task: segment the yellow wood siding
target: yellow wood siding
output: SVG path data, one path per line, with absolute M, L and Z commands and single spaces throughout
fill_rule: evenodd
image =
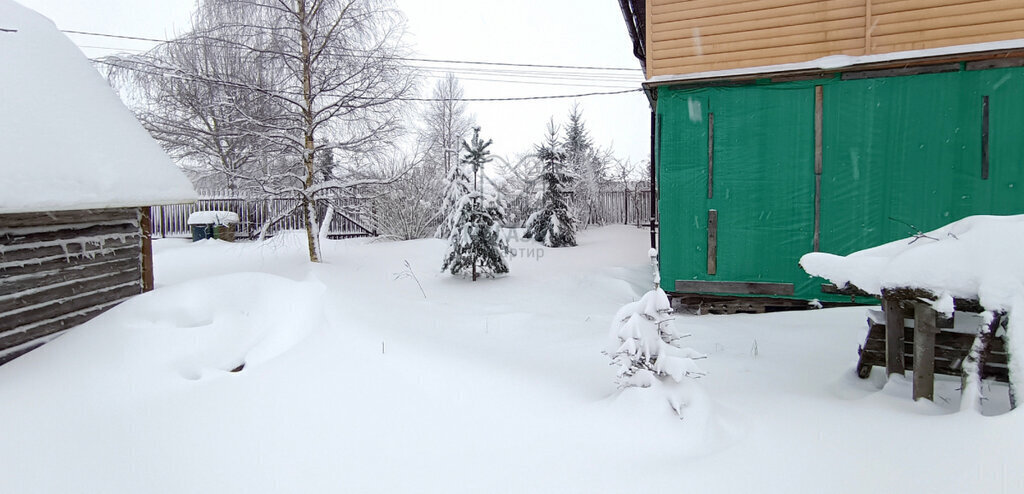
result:
M 807 61 L 830 55 L 855 55 L 876 54 L 1024 38 L 1024 0 L 986 0 L 980 1 L 924 0 L 647 0 L 647 77 L 762 66 Z

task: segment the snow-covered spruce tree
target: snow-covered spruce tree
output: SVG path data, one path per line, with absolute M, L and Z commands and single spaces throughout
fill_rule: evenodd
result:
M 481 275 L 491 276 L 509 272 L 507 257 L 509 250 L 506 239 L 500 234 L 504 217 L 504 209 L 498 200 L 492 195 L 481 192 L 476 176 L 486 162 L 491 160 L 487 147 L 491 144 L 490 140 L 484 142 L 479 136 L 480 127 L 474 129 L 472 142 L 463 141 L 462 145 L 464 152 L 460 162 L 464 167 L 473 169 L 473 190 L 464 194 L 458 201 L 445 222 L 450 227 L 449 246 L 442 265 L 442 271 L 448 270 L 452 275 L 469 271 L 474 282 Z
M 570 212 L 565 196 L 566 190 L 573 183 L 574 175 L 565 168 L 566 155 L 559 142 L 557 128 L 552 121 L 548 125 L 547 134 L 544 143 L 538 146 L 536 151 L 538 158 L 544 163 L 540 179 L 544 186 L 542 209 L 533 213 L 526 222 L 524 238 L 533 238 L 549 247 L 576 246 L 577 220 Z
M 612 322 L 609 345 L 605 352 L 612 360 L 612 365 L 617 368 L 617 382 L 620 387 L 649 387 L 659 384 L 680 383 L 683 379 L 704 376 L 703 372 L 695 361 L 707 356 L 692 349 L 681 347 L 678 341 L 690 335 L 680 333 L 674 328 L 670 302 L 665 292 L 660 288 L 655 249 L 650 249 L 655 280 L 654 289 L 648 292 L 638 301 L 623 306 L 616 314 Z M 676 395 L 669 394 L 668 398 L 676 412 L 680 413 L 683 406 Z
M 473 191 L 472 179 L 464 163 L 455 163 L 448 170 L 445 180 L 446 185 L 440 211 L 442 220 L 435 233 L 436 238 L 449 238 L 455 221 L 461 215 L 457 207 L 463 197 Z

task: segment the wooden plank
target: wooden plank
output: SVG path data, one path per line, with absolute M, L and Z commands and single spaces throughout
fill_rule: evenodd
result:
M 717 237 L 718 217 L 717 210 L 711 209 L 708 212 L 707 243 L 707 273 L 710 275 L 715 275 L 717 270 Z
M 24 213 L 0 215 L 0 234 L 7 228 L 42 226 L 66 224 L 80 224 L 84 222 L 94 222 L 124 220 L 131 221 L 135 216 L 135 209 L 96 209 L 88 210 L 61 211 L 38 213 Z
M 966 70 L 970 71 L 977 70 L 985 70 L 995 68 L 1014 68 L 1024 66 L 1024 57 L 1011 57 L 1009 58 L 999 58 L 984 60 L 974 61 L 966 63 Z
M 786 296 L 794 294 L 794 285 L 790 283 L 756 282 L 737 282 L 693 280 L 676 280 L 675 285 L 675 292 L 701 294 L 701 293 L 712 294 L 718 293 L 725 294 L 766 295 Z
M 936 325 L 937 314 L 930 304 L 914 302 L 915 313 L 913 378 L 913 397 L 914 401 L 923 398 L 934 401 L 935 348 L 935 336 L 938 332 Z
M 73 265 L 64 265 L 60 268 L 36 272 L 16 277 L 8 276 L 0 277 L 0 300 L 17 296 L 22 292 L 33 289 L 40 289 L 54 285 L 72 282 L 79 279 L 89 278 L 130 269 L 137 268 L 138 258 L 130 255 L 133 251 L 129 250 L 121 250 L 122 257 L 109 260 Z M 86 260 L 93 261 L 92 259 L 85 258 Z
M 19 317 L 11 312 L 27 309 L 34 306 L 43 307 L 50 304 L 57 304 L 61 300 L 78 295 L 97 291 L 141 279 L 141 272 L 136 260 L 136 264 L 129 269 L 114 271 L 110 271 L 88 278 L 48 287 L 15 297 L 8 297 L 0 300 L 0 313 L 7 317 Z
M 56 271 L 68 269 L 75 269 L 94 264 L 106 263 L 124 259 L 128 257 L 139 257 L 141 250 L 141 245 L 128 245 L 123 247 L 95 253 L 88 256 L 55 256 L 45 259 L 32 259 L 19 263 L 0 267 L 0 276 L 5 282 L 15 277 L 28 277 L 36 275 L 44 276 Z M 0 294 L 4 288 L 0 286 Z
M 681 29 L 705 26 L 733 24 L 758 19 L 770 19 L 783 24 L 787 18 L 804 14 L 851 9 L 858 9 L 857 17 L 863 16 L 864 0 L 831 0 L 827 1 L 773 0 L 760 0 L 752 7 L 751 3 L 741 4 L 729 11 L 717 6 L 710 6 L 703 8 L 690 8 L 674 12 L 659 12 L 657 8 L 651 10 L 651 20 L 655 31 Z
M 986 181 L 989 177 L 989 95 L 982 95 L 982 112 L 981 135 L 981 179 Z
M 864 29 L 864 42 L 863 53 L 866 55 L 871 54 L 871 37 L 875 28 L 875 24 L 877 20 L 873 18 L 873 9 L 872 0 L 865 0 Z
M 104 222 L 104 224 L 92 225 L 88 222 L 80 225 L 55 225 L 51 227 L 43 226 L 36 228 L 48 228 L 42 231 L 36 231 L 20 232 L 16 229 L 8 229 L 0 232 L 0 244 L 6 252 L 27 248 L 31 248 L 32 244 L 68 241 L 85 238 L 107 238 L 113 236 L 129 235 L 138 232 L 137 221 L 114 220 L 114 222 Z
M 655 41 L 650 44 L 652 50 L 658 52 L 654 58 L 662 58 L 660 52 L 679 49 L 700 48 L 693 53 L 702 54 L 742 51 L 756 48 L 776 46 L 787 46 L 855 38 L 863 38 L 864 29 L 859 18 L 832 21 L 829 27 L 813 24 L 789 26 L 781 29 L 768 29 L 756 31 L 747 31 L 708 35 L 696 28 L 687 36 Z
M 52 335 L 84 323 L 96 317 L 129 297 L 123 297 L 104 304 L 84 309 L 60 318 L 47 321 L 22 329 L 18 329 L 0 334 L 0 349 L 10 348 Z
M 814 157 L 815 161 L 814 168 L 815 181 L 814 202 L 813 251 L 818 252 L 820 248 L 822 185 L 823 151 L 823 87 L 820 85 L 815 85 L 814 127 Z
M 930 41 L 932 47 L 949 46 L 992 40 L 989 36 L 993 34 L 1006 34 L 995 38 L 1001 40 L 1015 39 L 1020 37 L 1020 32 L 1024 27 L 1024 19 L 1014 19 L 997 22 L 993 22 L 982 25 L 972 25 L 920 30 L 883 35 L 874 34 L 872 40 L 875 52 L 881 52 L 879 48 L 891 45 L 897 46 L 907 43 L 923 46 L 928 46 Z
M 30 262 L 41 259 L 63 257 L 68 259 L 78 257 L 96 255 L 107 249 L 117 249 L 141 244 L 140 235 L 132 236 L 117 236 L 105 238 L 100 241 L 86 241 L 81 243 L 69 242 L 63 245 L 53 245 L 30 249 L 22 249 L 4 252 L 0 252 L 0 270 L 4 270 L 11 265 L 25 261 Z M 9 266 L 1 266 L 5 263 Z
M 820 10 L 803 13 L 796 13 L 780 17 L 765 17 L 753 16 L 747 20 L 713 24 L 695 22 L 691 25 L 668 29 L 666 25 L 657 26 L 649 42 L 652 46 L 656 43 L 671 40 L 686 40 L 698 35 L 702 38 L 711 37 L 711 41 L 733 41 L 760 38 L 764 39 L 773 35 L 782 35 L 805 34 L 811 32 L 844 29 L 861 26 L 863 10 L 860 6 L 855 8 Z
M 6 332 L 25 325 L 49 319 L 59 318 L 60 316 L 110 302 L 123 299 L 142 292 L 141 280 L 139 282 L 117 287 L 106 288 L 98 291 L 76 295 L 60 302 L 12 314 L 5 314 L 0 317 L 0 332 Z
M 824 33 L 815 33 L 804 35 L 723 43 L 703 43 L 675 48 L 667 48 L 653 49 L 653 59 L 657 62 L 666 59 L 696 57 L 702 62 L 730 60 L 744 60 L 753 65 L 760 65 L 756 59 L 760 58 L 781 55 L 814 53 L 820 51 L 832 51 L 845 48 L 862 49 L 863 39 L 862 28 L 857 28 Z
M 714 113 L 709 111 L 708 116 L 708 168 L 707 172 L 708 176 L 707 181 L 707 198 L 712 200 L 713 196 L 714 164 Z
M 852 50 L 855 54 L 862 50 L 862 39 L 858 38 L 769 48 L 754 49 L 738 52 L 721 53 L 704 55 L 691 60 L 694 54 L 685 52 L 675 53 L 677 50 L 669 50 L 659 53 L 655 52 L 652 62 L 656 68 L 670 67 L 682 63 L 698 63 L 702 66 L 709 64 L 725 62 L 737 62 L 733 67 L 751 67 L 771 64 L 770 60 L 785 57 L 793 57 L 788 61 L 812 60 L 815 56 L 832 54 L 844 50 Z
M 882 304 L 886 319 L 886 358 L 885 363 L 887 376 L 894 374 L 904 375 L 905 371 L 903 355 L 903 336 L 905 323 L 902 309 L 899 300 L 891 299 L 888 298 L 883 300 Z
M 1002 20 L 1020 18 L 1020 8 L 1022 4 L 1019 0 L 1005 0 L 944 2 L 927 6 L 923 5 L 921 1 L 917 0 L 915 5 L 905 5 L 913 8 L 893 12 L 885 3 L 873 7 L 873 13 L 878 22 L 876 29 L 883 34 L 890 34 L 896 32 L 911 32 L 940 27 L 979 25 Z
M 142 207 L 139 211 L 139 219 L 141 230 L 141 261 L 140 265 L 142 273 L 143 291 L 151 291 L 154 287 L 153 253 L 152 248 L 152 226 L 149 207 Z
M 925 74 L 957 72 L 961 70 L 961 65 L 958 63 L 947 63 L 943 64 L 925 65 L 883 69 L 843 72 L 841 80 L 856 80 L 872 78 L 895 77 Z

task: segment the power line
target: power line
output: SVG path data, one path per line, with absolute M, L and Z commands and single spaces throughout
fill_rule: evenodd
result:
M 399 57 L 380 57 L 409 61 L 429 63 L 441 63 L 496 66 L 540 68 L 584 70 L 623 71 L 637 72 L 642 69 L 635 68 L 586 66 L 536 64 L 470 60 L 438 59 L 406 57 Z M 183 41 L 124 35 L 74 30 L 60 30 L 65 33 L 129 40 L 162 43 L 183 43 Z
M 162 77 L 168 77 L 191 81 L 224 86 L 240 89 L 254 90 L 256 89 L 242 84 L 203 77 L 191 74 L 183 74 L 172 69 L 164 69 L 157 67 L 151 67 L 165 72 L 159 72 L 116 63 L 106 60 L 93 60 L 94 62 L 124 69 Z M 571 94 L 516 97 L 484 98 L 460 98 L 460 101 L 471 102 L 499 102 L 568 99 L 596 96 L 617 95 L 640 92 L 641 88 L 614 91 L 594 92 Z M 447 99 L 439 98 L 397 97 L 393 98 L 383 98 L 397 101 L 418 102 L 425 102 L 448 101 Z M 349 96 L 353 99 L 366 100 L 376 100 L 381 98 Z M 298 93 L 286 93 L 295 95 Z

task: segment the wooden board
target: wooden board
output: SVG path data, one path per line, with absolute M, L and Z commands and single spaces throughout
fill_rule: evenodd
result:
M 785 296 L 790 296 L 794 294 L 794 285 L 790 283 L 749 282 L 708 281 L 696 280 L 676 280 L 675 285 L 675 292 L 699 294 L 703 293 L 710 294 L 718 293 L 727 294 L 770 295 Z

